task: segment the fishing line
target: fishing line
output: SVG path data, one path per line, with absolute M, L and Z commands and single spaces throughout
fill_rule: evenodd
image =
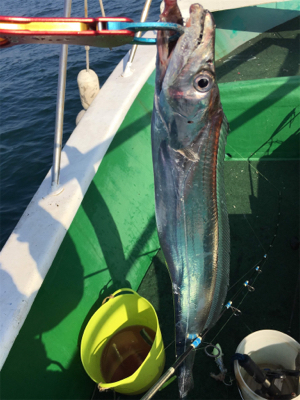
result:
M 280 193 L 280 190 L 264 175 L 256 168 L 251 164 L 250 160 L 251 156 L 255 153 L 251 153 L 253 154 L 247 159 L 248 164 L 254 171 L 265 179 L 276 191 Z M 244 159 L 244 157 L 235 149 L 229 144 L 226 145 L 229 147 L 240 156 L 241 159 Z
M 273 246 L 274 241 L 277 235 L 279 224 L 282 197 L 281 196 L 281 191 L 274 185 L 261 173 L 254 167 L 250 164 L 249 159 L 247 161 L 251 168 L 263 177 L 269 184 L 275 188 L 278 194 L 278 207 L 277 222 L 275 226 L 275 232 L 270 243 L 267 253 L 261 243 L 261 246 L 265 252 L 262 258 L 235 282 L 228 290 L 229 291 L 234 287 L 252 271 L 247 281 L 244 282 L 244 283 L 231 298 L 231 300 L 227 302 L 225 309 L 221 313 L 217 321 L 221 320 L 220 319 L 226 312 L 229 308 L 236 311 L 228 319 L 217 334 L 212 341 L 213 342 L 216 336 L 222 331 L 229 321 L 233 316 L 237 315 L 236 312 L 240 313 L 239 309 L 232 306 L 234 300 L 241 294 L 245 287 L 249 289 L 248 290 L 237 307 L 239 307 L 242 303 L 249 292 L 254 291 L 254 287 L 252 286 L 255 282 L 258 276 L 261 272 L 266 262 L 268 257 L 268 253 Z M 203 332 L 202 338 L 204 338 L 211 328 Z M 255 232 L 253 228 L 247 219 L 246 219 L 249 225 L 253 231 L 256 237 Z M 237 152 L 241 157 L 243 157 Z M 234 149 L 230 146 L 234 151 Z
M 253 292 L 253 289 L 252 291 L 248 290 L 247 291 L 238 305 L 235 307 L 232 306 L 233 302 L 241 293 L 244 289 L 244 288 L 249 286 L 249 284 L 245 285 L 246 281 L 239 289 L 231 298 L 231 299 L 225 306 L 225 308 L 221 313 L 217 321 L 219 321 L 222 316 L 230 309 L 234 312 L 231 315 L 223 325 L 215 336 L 211 341 L 211 342 L 215 342 L 214 341 L 219 334 L 225 327 L 231 319 L 233 316 L 237 316 L 241 315 L 241 311 L 239 309 L 240 306 L 246 297 L 249 293 Z M 252 284 L 254 284 L 257 278 L 261 271 L 262 270 L 258 267 L 257 266 L 255 270 L 252 274 L 248 281 Z M 211 328 L 204 332 L 203 336 L 201 337 L 205 337 L 209 331 L 213 328 Z M 257 273 L 253 280 L 252 282 L 253 273 Z M 250 287 L 254 289 L 251 285 Z
M 231 300 L 227 302 L 224 309 L 220 314 L 216 322 L 225 314 L 229 308 L 233 311 L 231 315 L 210 342 L 203 342 L 204 337 L 210 332 L 211 328 L 204 331 L 202 335 L 197 337 L 187 348 L 185 352 L 181 356 L 176 359 L 175 363 L 171 366 L 151 389 L 143 396 L 142 400 L 149 400 L 156 392 L 174 373 L 179 366 L 188 356 L 193 350 L 204 350 L 208 355 L 206 348 L 211 346 L 215 347 L 212 343 L 222 331 L 229 322 L 233 316 L 238 316 L 242 314 L 239 308 L 249 293 L 254 291 L 256 289 L 252 286 L 256 281 L 256 280 L 262 271 L 262 268 L 266 262 L 268 255 L 267 253 L 272 247 L 277 234 L 279 223 L 281 203 L 281 192 L 261 173 L 251 165 L 248 157 L 248 165 L 252 168 L 266 180 L 269 184 L 275 188 L 278 194 L 278 209 L 277 222 L 275 227 L 275 231 L 267 252 L 266 252 L 264 247 L 258 238 L 253 228 L 245 216 L 244 216 L 249 225 L 259 242 L 265 253 L 259 262 L 249 269 L 229 290 L 231 289 L 247 275 L 252 271 L 249 277 L 241 286 L 233 296 L 231 296 Z M 232 305 L 234 300 L 243 292 L 246 287 L 248 289 L 238 304 L 237 308 Z M 168 348 L 175 341 L 173 341 L 165 348 Z M 250 328 L 242 321 L 248 329 L 252 332 Z M 206 343 L 206 347 L 202 346 Z
M 217 321 L 218 322 L 222 316 L 226 313 L 228 309 L 231 309 L 233 312 L 214 337 L 210 342 L 214 342 L 216 338 L 229 322 L 233 316 L 238 316 L 242 314 L 239 308 L 248 294 L 256 289 L 251 285 L 253 285 L 261 272 L 267 260 L 269 251 L 273 246 L 273 244 L 277 236 L 281 211 L 281 206 L 282 198 L 281 191 L 264 175 L 253 166 L 249 161 L 250 156 L 247 161 L 249 166 L 276 190 L 278 195 L 278 206 L 277 221 L 275 225 L 275 231 L 272 238 L 267 251 L 265 249 L 255 232 L 255 231 L 245 215 L 244 216 L 247 222 L 261 246 L 265 253 L 261 259 L 252 267 L 235 282 L 228 290 L 228 292 L 239 283 L 247 276 L 250 276 L 241 286 L 226 304 L 224 310 L 221 312 Z M 244 296 L 238 304 L 237 307 L 233 307 L 233 303 L 242 292 L 243 292 L 244 288 L 248 289 Z M 212 328 L 210 328 L 202 333 L 202 337 L 203 339 Z M 242 159 L 244 157 L 229 145 Z M 244 321 L 242 321 L 248 329 L 252 332 L 250 328 L 246 324 Z
M 245 326 L 249 331 L 251 333 L 253 333 L 253 331 L 245 322 L 242 315 L 240 315 L 240 320 Z
M 271 242 L 269 246 L 269 251 L 271 247 L 272 249 L 273 244 L 278 232 L 279 222 L 280 217 L 281 213 L 281 205 L 282 197 L 281 192 L 269 179 L 250 163 L 250 156 L 247 160 L 248 165 L 258 174 L 265 180 L 277 191 L 278 197 L 278 205 L 277 222 L 275 228 L 275 232 L 272 238 Z M 268 256 L 267 252 L 256 234 L 254 229 L 244 214 L 244 217 L 264 251 L 266 253 L 262 259 L 252 267 L 245 274 L 228 289 L 228 291 L 231 289 L 246 276 L 249 272 L 260 264 L 261 264 L 261 267 L 265 264 L 267 256 Z M 228 146 L 233 150 L 242 158 L 243 158 L 241 154 L 229 145 Z
M 292 321 L 293 321 L 294 313 L 296 305 L 298 292 L 299 288 L 300 275 L 300 271 L 299 273 L 296 286 L 294 295 L 294 299 L 293 303 L 292 312 L 291 314 L 289 326 L 287 332 L 289 334 L 291 333 Z
M 247 160 L 248 165 L 267 182 L 277 191 L 278 197 L 278 207 L 277 222 L 275 228 L 275 232 L 272 239 L 268 249 L 269 251 L 272 247 L 278 231 L 282 199 L 281 192 L 271 181 L 256 168 L 249 162 L 250 156 Z M 251 270 L 256 268 L 259 264 L 261 267 L 265 264 L 267 256 L 268 256 L 267 252 L 256 234 L 254 229 L 244 214 L 244 217 L 246 220 L 249 226 L 253 232 L 256 238 L 260 244 L 265 253 L 266 253 L 263 258 L 252 267 L 227 290 L 229 291 L 239 283 Z M 227 145 L 234 151 L 242 158 L 243 158 L 241 154 L 232 147 L 233 146 Z
M 231 315 L 224 324 L 213 338 L 211 341 L 212 342 L 214 342 L 217 337 L 229 322 L 231 319 L 231 318 L 235 316 L 233 313 Z M 242 300 L 239 304 L 239 306 L 248 294 L 248 291 L 244 296 Z
M 175 341 L 174 339 L 173 341 L 168 344 L 165 348 L 165 350 L 172 345 Z
M 230 317 L 228 319 L 220 329 L 211 341 L 212 342 L 214 342 L 216 338 L 225 327 L 231 319 L 231 318 L 236 315 L 233 312 Z M 241 304 L 242 304 L 246 297 L 246 296 L 251 292 L 247 291 L 239 303 L 238 302 L 237 308 L 239 308 Z M 257 274 L 253 281 L 253 285 L 254 284 L 259 275 L 260 274 Z M 226 308 L 221 314 L 219 318 L 228 310 Z M 207 331 L 204 336 L 210 331 Z
M 259 243 L 262 248 L 265 253 L 266 251 L 262 243 L 259 238 L 254 229 L 248 220 L 245 214 L 243 214 L 244 219 L 245 219 L 253 233 L 255 237 Z
M 252 267 L 244 274 L 231 286 L 229 287 L 228 292 L 234 287 L 249 274 L 249 272 L 259 265 L 259 262 L 258 262 Z
M 92 395 L 91 400 L 95 400 L 94 399 L 96 392 L 96 391 L 98 387 L 97 383 L 94 388 L 94 390 Z
M 239 308 L 249 293 L 254 291 L 255 289 L 253 286 L 261 272 L 266 262 L 268 257 L 268 253 L 273 246 L 273 244 L 277 235 L 279 223 L 281 206 L 281 193 L 267 178 L 251 165 L 248 160 L 248 164 L 266 180 L 271 185 L 276 188 L 278 195 L 278 207 L 277 222 L 275 226 L 275 232 L 273 236 L 268 249 L 267 252 L 262 244 L 261 245 L 265 253 L 260 260 L 256 263 L 240 278 L 229 289 L 229 290 L 236 286 L 243 279 L 248 275 L 249 275 L 248 279 L 246 280 L 226 304 L 224 310 L 220 313 L 219 317 L 216 322 L 230 309 L 233 311 L 230 316 L 222 326 L 210 342 L 203 342 L 204 337 L 211 331 L 212 327 L 202 333 L 201 338 L 201 345 L 193 350 L 203 350 L 207 353 L 206 349 L 207 345 L 215 347 L 213 343 L 229 322 L 233 316 L 240 316 L 241 312 Z M 241 300 L 238 304 L 237 307 L 233 307 L 233 303 L 246 288 L 247 290 Z M 249 331 L 252 332 L 248 325 L 242 320 L 242 321 Z M 248 220 L 246 219 L 251 228 L 256 236 L 255 232 L 252 227 Z M 178 358 L 175 364 L 180 362 L 180 357 Z M 175 341 L 173 341 L 166 347 L 169 347 Z M 202 346 L 202 344 L 206 344 L 206 347 Z

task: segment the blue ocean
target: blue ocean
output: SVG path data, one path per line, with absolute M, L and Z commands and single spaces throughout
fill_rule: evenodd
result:
M 52 162 L 58 76 L 60 45 L 37 45 L 27 44 L 0 50 L 0 74 L 1 78 L 0 91 L 1 104 L 0 113 L 0 194 L 1 198 L 0 207 L 0 228 L 1 236 L 0 247 L 2 248 L 51 166 Z M 76 116 L 82 110 L 77 83 L 77 74 L 86 67 L 85 52 L 84 46 L 69 46 L 68 53 L 67 78 L 64 121 L 64 144 L 68 139 L 75 127 Z M 14 0 L 0 3 L 0 14 L 7 16 L 58 17 L 64 16 L 64 0 L 47 2 L 40 0 L 26 0 L 22 2 Z M 90 48 L 90 68 L 96 72 L 99 77 L 101 87 L 130 46 L 125 46 L 111 49 Z M 145 0 L 109 1 L 103 0 L 106 16 L 125 16 L 139 22 Z M 73 0 L 71 17 L 84 17 L 84 0 Z M 99 0 L 90 0 L 88 4 L 88 17 L 101 17 Z M 148 17 L 148 21 L 157 21 L 159 14 L 160 0 L 153 0 Z

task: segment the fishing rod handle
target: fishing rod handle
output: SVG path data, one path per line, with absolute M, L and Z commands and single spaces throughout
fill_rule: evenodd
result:
M 151 399 L 154 395 L 167 380 L 173 375 L 175 371 L 183 362 L 194 349 L 201 343 L 201 339 L 197 338 L 187 349 L 175 362 L 165 373 L 154 385 L 142 398 L 141 400 L 147 400 Z
M 170 367 L 165 373 L 151 388 L 141 399 L 142 400 L 147 400 L 151 399 L 164 383 L 174 374 L 175 370 L 175 368 L 174 367 Z

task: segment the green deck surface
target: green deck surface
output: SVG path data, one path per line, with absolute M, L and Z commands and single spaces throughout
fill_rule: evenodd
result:
M 86 374 L 80 362 L 80 342 L 85 326 L 104 298 L 120 287 L 131 287 L 152 302 L 157 311 L 165 343 L 168 367 L 174 360 L 174 322 L 170 279 L 159 249 L 154 216 L 154 192 L 150 140 L 150 126 L 154 86 L 154 73 L 145 85 L 124 121 L 100 167 L 68 232 L 1 373 L 1 399 L 72 399 L 113 399 L 113 393 L 94 393 L 94 384 Z M 267 253 L 268 257 L 262 273 L 255 284 L 256 291 L 248 295 L 240 307 L 243 313 L 241 317 L 234 317 L 224 326 L 232 311 L 228 311 L 207 337 L 207 341 L 220 342 L 224 353 L 224 361 L 232 376 L 230 358 L 240 341 L 250 332 L 261 329 L 276 329 L 286 333 L 289 328 L 291 336 L 299 340 L 299 302 L 296 297 L 294 316 L 290 325 L 298 273 L 299 259 L 298 251 L 291 248 L 291 243 L 299 233 L 299 137 L 300 95 L 296 77 L 289 77 L 277 71 L 266 81 L 240 81 L 240 74 L 245 75 L 251 63 L 243 62 L 237 71 L 233 66 L 227 70 L 223 59 L 217 65 L 222 103 L 231 127 L 226 151 L 231 157 L 225 164 L 225 178 L 231 234 L 231 284 L 237 280 Z M 210 372 L 218 373 L 217 365 L 200 349 L 197 353 L 194 374 L 196 385 L 189 398 L 197 399 L 239 398 L 236 386 L 227 387 L 209 377 Z M 155 396 L 161 399 L 177 399 L 177 381 Z M 278 209 L 278 190 L 283 193 L 277 238 L 272 249 L 268 249 L 275 232 Z M 293 27 L 291 40 L 297 40 L 298 33 Z M 269 41 L 267 47 L 256 52 L 261 54 L 271 48 Z M 259 77 L 259 67 L 252 79 Z M 246 54 L 246 46 L 241 51 Z
M 251 163 L 251 168 L 247 161 L 225 162 L 225 178 L 231 235 L 231 267 L 230 286 L 241 277 L 267 253 L 268 257 L 254 285 L 255 291 L 247 295 L 241 305 L 240 302 L 247 291 L 246 287 L 233 305 L 243 311 L 240 317 L 234 317 L 229 309 L 222 318 L 205 338 L 205 342 L 220 343 L 224 354 L 224 363 L 228 371 L 227 383 L 234 375 L 231 358 L 242 339 L 251 333 L 263 329 L 274 329 L 288 334 L 299 342 L 299 294 L 296 300 L 293 319 L 290 325 L 296 287 L 299 276 L 299 250 L 293 250 L 290 244 L 299 233 L 299 161 L 260 161 Z M 170 328 L 173 310 L 172 299 L 172 290 L 169 275 L 166 270 L 162 253 L 158 253 L 139 289 L 139 293 L 145 297 L 153 304 L 157 311 L 165 344 L 167 357 L 166 369 L 175 361 L 174 328 Z M 240 399 L 236 384 L 228 387 L 210 377 L 210 373 L 219 373 L 216 363 L 204 353 L 203 347 L 197 351 L 194 369 L 195 386 L 187 398 L 192 399 Z M 177 379 L 171 384 L 156 395 L 156 399 L 174 399 L 178 397 Z M 276 229 L 278 209 L 278 190 L 282 191 L 281 215 L 276 239 L 272 248 L 268 249 Z M 227 294 L 228 301 L 236 291 L 249 276 L 249 274 Z
M 85 327 L 91 316 L 100 306 L 104 298 L 120 287 L 131 287 L 137 289 L 159 247 L 154 214 L 154 190 L 150 136 L 150 127 L 153 96 L 153 82 L 145 85 L 122 124 L 89 188 L 51 267 L 1 373 L 1 390 L 2 398 L 19 399 L 83 399 L 90 396 L 93 389 L 92 382 L 85 372 L 81 364 L 79 351 L 81 338 Z M 16 380 L 16 376 L 23 377 Z

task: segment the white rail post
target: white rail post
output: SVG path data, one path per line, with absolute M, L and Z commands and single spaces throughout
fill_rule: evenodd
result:
M 134 44 L 136 45 L 133 45 L 131 50 L 130 52 L 129 59 L 126 65 L 123 75 L 124 77 L 129 76 L 133 73 L 130 70 L 132 64 L 134 59 L 137 48 L 138 45 Z M 140 22 L 145 22 L 147 18 L 152 0 L 146 0 L 142 13 Z M 136 37 L 141 37 L 142 32 L 138 32 L 135 36 Z
M 56 115 L 55 132 L 54 140 L 53 161 L 52 174 L 51 185 L 52 191 L 57 191 L 59 186 L 60 165 L 61 159 L 62 142 L 63 134 L 64 107 L 65 98 L 66 76 L 67 61 L 68 51 L 68 45 L 63 44 L 61 47 L 59 66 L 58 84 L 57 95 Z M 71 8 L 72 0 L 65 0 L 64 9 L 64 17 L 70 17 L 71 13 Z

